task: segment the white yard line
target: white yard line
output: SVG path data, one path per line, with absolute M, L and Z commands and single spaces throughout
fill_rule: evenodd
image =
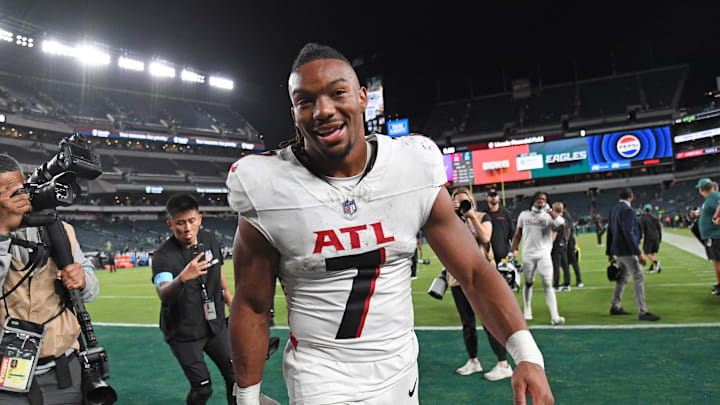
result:
M 695 255 L 703 259 L 707 259 L 706 253 L 701 243 L 695 238 L 677 234 L 670 232 L 663 232 L 663 242 L 667 242 L 680 249 Z

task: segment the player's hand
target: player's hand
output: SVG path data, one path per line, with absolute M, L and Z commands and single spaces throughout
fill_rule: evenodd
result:
M 639 263 L 644 266 L 646 264 L 646 260 L 644 256 L 642 255 L 638 255 L 637 258 Z
M 18 227 L 22 220 L 22 215 L 32 210 L 28 194 L 20 194 L 12 196 L 16 191 L 22 188 L 22 184 L 19 183 L 0 189 L 0 234 L 7 235 Z
M 77 289 L 81 289 L 85 288 L 85 271 L 81 264 L 77 263 L 73 263 L 66 266 L 61 270 L 56 270 L 56 275 L 61 281 L 64 286 L 69 290 Z
M 533 405 L 550 405 L 554 404 L 554 400 L 544 369 L 536 364 L 528 362 L 521 362 L 516 368 L 513 373 L 512 379 L 513 401 L 514 405 L 523 405 L 527 404 L 527 395 L 530 395 Z
M 517 258 L 518 256 L 518 250 L 515 250 L 511 251 L 512 258 L 510 259 L 514 258 Z
M 188 281 L 195 279 L 203 275 L 207 274 L 207 269 L 209 264 L 206 260 L 200 261 L 200 258 L 204 256 L 205 252 L 201 252 L 203 253 L 198 254 L 195 258 L 188 263 L 179 276 L 182 282 L 185 283 Z

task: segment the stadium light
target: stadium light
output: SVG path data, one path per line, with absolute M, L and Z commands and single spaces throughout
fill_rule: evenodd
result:
M 25 47 L 32 47 L 34 46 L 33 42 L 34 42 L 33 38 L 32 38 L 19 34 L 15 36 L 15 43 L 18 45 Z M 11 36 L 10 38 L 10 42 L 12 42 L 12 38 Z M 12 34 L 8 32 L 8 34 L 13 35 Z
M 144 71 L 145 67 L 144 62 L 137 60 L 132 59 L 127 57 L 121 56 L 118 60 L 118 66 L 121 68 L 137 71 Z
M 75 56 L 76 52 L 75 48 L 70 46 L 65 45 L 53 40 L 44 40 L 42 46 L 42 51 L 49 54 L 67 56 Z
M 185 69 L 183 69 L 181 73 L 181 80 L 184 81 L 192 82 L 197 83 L 204 83 L 205 81 L 205 76 Z
M 158 62 L 151 63 L 149 68 L 150 74 L 154 76 L 165 77 L 171 77 L 169 78 L 175 77 L 175 69 L 171 67 Z
M 110 64 L 110 55 L 95 48 L 88 46 L 82 46 L 75 48 L 75 55 L 82 64 L 89 65 L 106 65 Z
M 1 29 L 0 30 L 0 40 L 3 40 L 9 42 L 13 42 L 14 35 L 12 34 L 14 33 Z
M 234 83 L 232 80 L 213 76 L 212 75 L 209 79 L 209 84 L 212 86 L 224 89 L 231 90 L 234 88 Z

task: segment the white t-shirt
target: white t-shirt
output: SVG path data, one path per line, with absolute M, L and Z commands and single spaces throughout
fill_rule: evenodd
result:
M 553 220 L 552 216 L 548 213 L 544 211 L 538 212 L 531 210 L 525 210 L 518 216 L 517 227 L 522 229 L 522 237 L 523 257 L 537 257 L 551 254 L 553 243 L 552 235 L 553 227 L 559 227 L 564 224 L 564 220 L 561 215 Z
M 334 186 L 328 180 L 314 175 L 299 161 L 289 147 L 263 154 L 244 157 L 232 166 L 227 180 L 229 205 L 262 233 L 280 254 L 279 274 L 286 291 L 290 331 L 300 350 L 312 351 L 317 356 L 344 361 L 372 361 L 388 358 L 412 339 L 414 317 L 411 298 L 410 271 L 411 259 L 415 250 L 417 232 L 426 222 L 437 195 L 446 179 L 442 156 L 437 147 L 430 139 L 418 135 L 393 139 L 382 135 L 370 135 L 367 140 L 376 143 L 377 152 L 374 164 L 354 187 Z

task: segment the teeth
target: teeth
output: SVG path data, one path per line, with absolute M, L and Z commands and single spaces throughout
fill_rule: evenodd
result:
M 343 127 L 342 126 L 342 125 L 329 129 L 315 131 L 322 135 L 328 134 L 337 130 Z

